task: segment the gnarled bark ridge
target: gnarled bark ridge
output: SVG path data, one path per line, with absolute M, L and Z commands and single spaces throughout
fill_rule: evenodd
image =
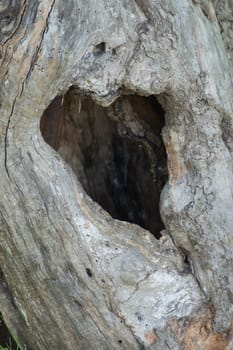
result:
M 232 74 L 231 49 L 227 51 L 224 45 L 231 30 L 228 19 L 221 33 L 220 24 L 224 22 L 221 2 L 213 2 L 217 10 L 217 17 L 211 2 L 184 0 L 113 0 L 69 0 L 15 1 L 5 0 L 0 3 L 1 32 L 0 72 L 1 78 L 0 171 L 1 175 L 0 190 L 0 290 L 0 308 L 7 323 L 22 345 L 29 349 L 232 349 L 230 328 L 233 314 L 232 299 L 233 166 L 232 157 Z M 122 124 L 148 147 L 143 134 L 139 136 L 140 124 L 129 106 L 118 115 L 115 103 L 128 98 L 122 95 L 155 96 L 165 111 L 165 124 L 162 133 L 168 159 L 169 178 L 161 193 L 160 210 L 165 229 L 155 237 L 148 231 L 136 225 L 114 219 L 88 196 L 78 177 L 61 156 L 45 142 L 40 131 L 40 118 L 55 96 L 64 96 L 71 86 L 82 100 L 86 96 L 102 107 L 115 110 L 109 117 Z M 81 113 L 81 107 L 77 102 L 77 113 Z

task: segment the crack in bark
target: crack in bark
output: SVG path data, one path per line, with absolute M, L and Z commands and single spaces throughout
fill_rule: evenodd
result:
M 206 299 L 207 303 L 209 300 L 210 302 L 211 296 L 207 296 L 207 295 L 203 289 L 201 283 L 198 279 L 195 273 L 195 268 L 193 262 L 192 264 L 192 260 L 190 261 L 191 269 L 190 274 L 192 275 L 201 291 Z
M 124 325 L 129 331 L 135 340 L 139 347 L 139 350 L 144 350 L 145 348 L 145 347 L 135 335 L 131 326 L 127 324 L 125 317 L 119 313 L 119 311 L 115 305 L 113 307 L 113 304 L 111 298 L 109 300 L 111 309 L 114 314 L 120 319 L 120 323 L 123 323 Z
M 141 284 L 147 280 L 154 272 L 155 274 L 155 270 L 150 273 L 147 272 L 145 277 L 136 282 L 135 288 L 134 289 L 129 297 L 125 300 L 121 302 L 120 303 L 120 304 L 124 304 L 129 302 L 130 299 L 134 296 L 136 292 L 138 292 L 139 289 Z
M 15 34 L 19 28 L 19 27 L 22 22 L 23 17 L 25 13 L 27 4 L 27 0 L 25 0 L 22 7 L 22 10 L 18 24 L 11 34 L 6 39 L 3 43 L 4 46 L 10 39 L 12 39 Z
M 53 0 L 53 1 L 47 15 L 46 20 L 45 26 L 42 32 L 41 38 L 38 46 L 35 53 L 32 58 L 32 60 L 29 66 L 29 69 L 27 73 L 25 78 L 22 83 L 21 92 L 17 94 L 13 102 L 11 112 L 8 118 L 7 126 L 6 127 L 5 138 L 4 142 L 5 144 L 4 148 L 5 156 L 4 164 L 7 175 L 10 180 L 10 177 L 9 170 L 7 164 L 8 152 L 7 147 L 8 149 L 8 134 L 10 126 L 12 116 L 14 112 L 15 105 L 18 98 L 20 98 L 24 90 L 24 86 L 34 67 L 44 38 L 45 33 L 48 27 L 48 20 L 50 15 L 52 11 L 56 0 Z M 22 21 L 23 16 L 26 10 L 27 0 L 24 0 L 24 5 L 23 12 L 21 16 L 20 21 L 16 29 L 12 35 L 13 36 L 17 30 L 19 26 Z
M 188 251 L 184 248 L 180 247 L 179 248 L 184 256 L 185 261 L 184 262 L 187 266 L 188 270 L 187 272 L 192 275 L 196 282 L 199 288 L 206 299 L 207 301 L 208 299 L 208 298 L 201 285 L 201 283 L 198 279 L 195 274 L 195 269 L 191 259 L 190 260 L 190 255 Z
M 11 118 L 13 114 L 15 105 L 18 95 L 17 95 L 14 100 L 12 105 L 12 109 L 10 114 L 8 118 L 5 134 L 4 145 L 4 154 L 5 152 L 4 161 L 4 165 L 8 178 L 10 178 L 9 171 L 7 165 L 7 146 L 8 148 L 7 141 L 9 128 L 10 126 Z M 21 12 L 20 18 L 18 24 L 15 29 L 5 41 L 3 44 L 3 46 L 14 36 L 18 29 L 21 23 L 26 10 L 27 0 L 25 0 L 23 4 L 22 13 Z M 1 65 L 2 67 L 2 64 Z
M 4 164 L 5 168 L 8 178 L 10 178 L 9 170 L 7 165 L 8 151 L 8 142 L 7 137 L 8 139 L 8 133 L 10 125 L 11 119 L 12 116 L 14 111 L 15 105 L 18 95 L 15 96 L 17 97 L 15 97 L 12 105 L 12 109 L 10 115 L 9 115 L 7 124 L 5 134 L 4 145 L 5 143 L 4 148 L 5 155 Z
M 20 20 L 14 32 L 11 34 L 10 35 L 2 45 L 1 47 L 2 53 L 1 51 L 1 55 L 3 52 L 4 56 L 2 56 L 1 65 L 0 63 L 0 68 L 2 68 L 4 63 L 5 63 L 6 59 L 7 56 L 5 47 L 8 48 L 6 44 L 7 44 L 10 39 L 12 39 L 15 34 L 18 30 L 22 21 L 24 15 L 26 11 L 27 1 L 28 0 L 25 0 L 24 4 L 23 5 L 23 11 L 21 14 Z M 13 55 L 14 51 L 13 48 L 11 54 L 11 55 L 8 61 L 7 67 L 8 66 L 9 66 L 12 60 Z M 7 69 L 3 77 L 3 81 L 5 79 L 8 73 L 8 69 Z M 25 36 L 25 32 L 23 36 L 23 37 L 19 37 L 18 42 L 21 41 L 24 36 Z
M 35 66 L 35 64 L 38 58 L 39 53 L 41 49 L 42 43 L 44 39 L 45 33 L 47 32 L 48 28 L 48 22 L 50 15 L 53 10 L 55 3 L 56 0 L 53 0 L 49 11 L 46 17 L 46 20 L 44 28 L 42 32 L 40 40 L 35 52 L 32 58 L 31 62 L 29 66 L 29 69 L 23 82 L 22 83 L 22 88 L 19 97 L 21 97 L 22 93 L 23 93 L 25 84 L 29 77 Z

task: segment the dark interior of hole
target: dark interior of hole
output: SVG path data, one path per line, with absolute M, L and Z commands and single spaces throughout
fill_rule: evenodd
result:
M 68 92 L 63 100 L 59 96 L 54 100 L 45 112 L 41 120 L 41 132 L 46 142 L 55 149 L 74 170 L 87 193 L 116 219 L 135 223 L 149 230 L 159 239 L 160 232 L 164 227 L 160 216 L 159 205 L 160 193 L 167 179 L 167 164 L 166 153 L 161 136 L 161 131 L 164 124 L 164 111 L 154 96 L 144 97 L 134 95 L 121 97 L 111 107 L 103 108 L 86 97 L 81 98 L 74 88 Z
M 98 44 L 94 47 L 93 52 L 93 54 L 96 56 L 100 56 L 105 53 L 106 47 L 106 46 L 105 42 L 102 42 Z

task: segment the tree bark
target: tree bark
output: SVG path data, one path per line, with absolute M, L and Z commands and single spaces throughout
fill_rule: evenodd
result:
M 233 210 L 232 75 L 231 21 L 229 14 L 233 9 L 230 1 L 152 0 L 98 0 L 33 0 L 4 1 L 0 5 L 1 31 L 0 73 L 2 82 L 0 90 L 1 111 L 0 136 L 1 147 L 0 160 L 0 269 L 0 309 L 7 324 L 24 349 L 233 349 L 231 322 L 233 313 L 232 300 L 233 296 L 232 255 Z M 81 117 L 84 100 L 89 99 L 86 106 L 88 111 L 97 111 L 97 121 L 106 113 L 105 135 L 114 134 L 112 127 L 106 125 L 115 122 L 119 131 L 126 132 L 145 148 L 144 158 L 150 159 L 149 171 L 153 172 L 152 159 L 156 152 L 150 137 L 152 129 L 145 129 L 145 120 L 139 119 L 141 98 L 156 98 L 165 112 L 165 123 L 162 134 L 167 156 L 168 180 L 163 188 L 160 199 L 160 211 L 163 223 L 155 228 L 156 235 L 133 223 L 114 219 L 90 197 L 93 173 L 88 177 L 81 161 L 87 155 L 82 143 L 76 145 L 70 141 L 67 154 L 67 130 L 73 130 L 72 141 L 79 119 L 61 131 L 62 123 L 70 116 Z M 52 133 L 47 135 L 53 148 L 46 143 L 40 132 L 40 120 L 46 109 L 55 98 L 58 104 L 55 122 L 50 124 Z M 76 95 L 72 100 L 77 112 L 67 111 L 68 97 L 72 88 Z M 115 210 L 110 195 L 107 202 Z M 70 152 L 76 149 L 75 161 Z M 141 185 L 139 171 L 136 184 Z M 141 202 L 149 210 L 148 201 Z M 95 177 L 102 171 L 99 167 Z

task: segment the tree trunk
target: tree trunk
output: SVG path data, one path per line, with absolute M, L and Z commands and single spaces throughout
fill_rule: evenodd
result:
M 232 255 L 233 245 L 233 165 L 232 46 L 231 39 L 233 35 L 231 18 L 233 9 L 232 1 L 150 0 L 68 0 L 5 1 L 0 4 L 1 32 L 0 71 L 2 84 L 0 90 L 1 112 L 0 137 L 0 195 L 0 309 L 8 326 L 24 349 L 186 349 L 233 349 L 232 331 L 233 297 Z

